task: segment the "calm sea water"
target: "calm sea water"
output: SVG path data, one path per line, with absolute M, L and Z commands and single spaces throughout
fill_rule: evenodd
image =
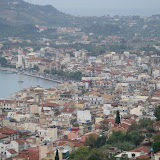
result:
M 37 87 L 39 85 L 44 88 L 47 89 L 47 88 L 51 88 L 58 85 L 59 84 L 51 81 L 50 81 L 34 77 L 19 74 L 13 73 L 15 74 L 10 74 L 5 71 L 1 71 L 0 69 L 0 99 L 2 98 L 6 98 L 11 96 L 11 94 L 15 93 L 25 88 L 31 87 Z M 23 81 L 23 83 L 19 83 L 18 81 Z

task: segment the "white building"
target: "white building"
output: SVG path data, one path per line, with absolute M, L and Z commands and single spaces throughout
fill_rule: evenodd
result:
M 36 65 L 40 64 L 42 59 L 43 58 L 29 58 L 25 59 L 25 68 L 32 68 Z
M 83 111 L 77 111 L 77 121 L 80 123 L 85 123 L 91 121 L 91 115 L 90 110 L 87 110 Z
M 18 140 L 11 141 L 10 146 L 10 148 L 16 150 L 14 151 L 19 152 L 23 150 L 28 150 L 30 146 L 30 142 L 28 142 L 22 139 L 16 139 Z
M 57 140 L 57 128 L 48 128 L 46 129 L 40 129 L 37 131 L 39 136 L 42 137 L 44 137 L 44 140 L 52 141 L 52 142 Z
M 22 49 L 19 49 L 18 52 L 18 61 L 16 67 L 17 68 L 22 67 L 23 69 L 25 64 L 24 61 L 24 55 L 22 53 Z
M 103 109 L 103 113 L 106 115 L 108 115 L 116 113 L 116 112 L 118 109 L 119 108 L 114 108 L 110 105 L 112 104 L 104 104 Z
M 136 149 L 126 152 L 128 151 L 123 151 L 123 152 L 115 156 L 116 160 L 120 160 L 123 156 L 123 158 L 134 159 L 138 158 L 140 156 L 144 155 L 148 155 L 150 153 L 150 149 L 146 147 L 140 147 L 138 148 L 134 148 Z

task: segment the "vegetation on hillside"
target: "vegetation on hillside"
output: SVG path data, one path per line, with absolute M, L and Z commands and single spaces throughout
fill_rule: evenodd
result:
M 65 72 L 62 70 L 52 70 L 51 73 L 52 74 L 54 75 L 55 73 L 57 75 L 68 79 L 81 80 L 82 76 L 82 73 L 80 72 Z
M 73 160 L 99 160 L 107 159 L 110 160 L 115 160 L 114 155 L 111 157 L 110 157 L 108 148 L 109 149 L 111 147 L 115 147 L 122 151 L 129 151 L 135 148 L 140 146 L 145 138 L 146 138 L 150 139 L 154 134 L 154 130 L 151 130 L 149 129 L 152 125 L 154 121 L 150 120 L 140 120 L 138 124 L 134 123 L 132 124 L 126 133 L 124 133 L 121 131 L 113 131 L 113 133 L 108 137 L 105 135 L 100 135 L 100 136 L 96 138 L 92 135 L 89 136 L 85 141 L 85 146 L 81 147 L 75 151 L 73 151 L 70 155 L 70 159 Z M 160 139 L 160 134 L 154 136 L 154 140 L 153 147 L 155 150 L 156 151 L 160 151 L 159 144 L 160 144 L 159 137 Z M 149 133 L 145 136 L 143 135 L 143 131 L 142 133 L 141 130 L 145 130 Z M 151 145 L 150 143 L 147 145 Z

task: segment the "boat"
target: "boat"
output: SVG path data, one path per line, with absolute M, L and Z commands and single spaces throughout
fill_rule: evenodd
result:
M 18 82 L 18 83 L 22 83 L 25 82 L 21 80 L 19 81 Z
M 18 76 L 18 83 L 23 83 L 24 81 L 22 79 L 22 75 L 20 73 Z

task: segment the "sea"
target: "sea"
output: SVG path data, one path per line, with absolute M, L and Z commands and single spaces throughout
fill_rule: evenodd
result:
M 0 99 L 8 98 L 12 96 L 11 95 L 19 91 L 24 89 L 25 88 L 31 87 L 35 87 L 39 86 L 45 88 L 45 89 L 52 88 L 60 84 L 57 83 L 52 81 L 51 81 L 43 79 L 30 76 L 24 75 L 17 73 L 12 73 L 5 71 L 0 70 Z
M 131 16 L 135 15 L 139 16 L 148 17 L 154 15 L 160 14 L 160 8 L 108 8 L 94 9 L 94 8 L 92 9 L 88 8 L 90 9 L 85 8 L 87 9 L 77 8 L 59 8 L 59 10 L 65 13 L 70 14 L 76 16 L 109 16 L 107 15 L 112 16 L 117 16 L 115 15 L 124 16 Z

